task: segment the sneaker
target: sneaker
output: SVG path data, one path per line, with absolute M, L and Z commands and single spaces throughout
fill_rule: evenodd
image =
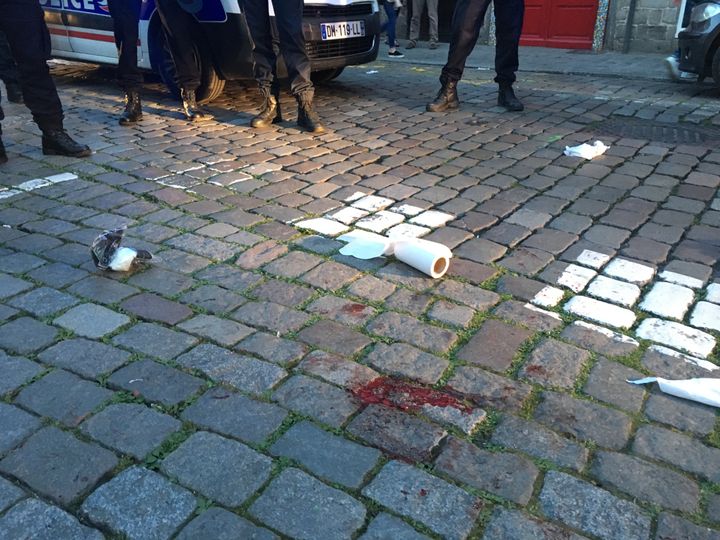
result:
M 438 42 L 433 40 L 434 41 L 430 41 L 429 45 L 429 49 L 433 49 L 433 50 L 438 48 Z
M 679 79 L 682 80 L 695 80 L 697 79 L 697 75 L 693 73 L 682 71 L 680 71 L 679 75 Z
M 412 49 L 416 47 L 417 46 L 417 42 L 414 40 L 410 40 L 405 47 L 407 49 Z
M 395 58 L 404 58 L 404 54 L 402 53 L 398 50 L 392 50 L 388 52 L 388 57 Z
M 666 58 L 665 61 L 669 74 L 672 80 L 679 81 L 680 77 L 679 63 L 677 58 L 673 55 Z

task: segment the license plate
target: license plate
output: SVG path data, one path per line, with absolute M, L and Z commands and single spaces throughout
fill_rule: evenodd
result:
M 322 41 L 331 40 L 353 38 L 365 36 L 365 21 L 352 21 L 348 22 L 320 23 Z

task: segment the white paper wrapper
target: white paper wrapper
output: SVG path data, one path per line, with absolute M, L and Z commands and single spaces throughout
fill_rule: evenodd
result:
M 678 397 L 698 402 L 715 407 L 720 407 L 720 379 L 710 378 L 698 378 L 683 380 L 669 380 L 657 377 L 649 377 L 633 381 L 629 380 L 627 382 L 638 385 L 657 382 L 661 390 L 665 393 Z
M 598 140 L 591 145 L 586 143 L 573 147 L 565 146 L 564 154 L 568 156 L 579 157 L 590 160 L 603 154 L 610 148 L 600 141 Z
M 451 250 L 442 244 L 420 239 L 403 239 L 393 240 L 389 239 L 383 240 L 371 238 L 359 238 L 351 241 L 340 250 L 341 254 L 355 257 L 361 259 L 370 259 L 386 255 L 393 255 L 398 259 L 412 267 L 434 278 L 440 278 L 446 273 L 449 267 L 449 260 L 452 256 Z

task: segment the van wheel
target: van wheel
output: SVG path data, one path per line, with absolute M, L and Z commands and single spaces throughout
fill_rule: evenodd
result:
M 180 99 L 180 90 L 176 82 L 176 70 L 168 44 L 160 24 L 155 23 L 150 35 L 150 54 L 151 64 L 171 93 L 176 99 Z M 207 103 L 221 95 L 224 89 L 225 81 L 219 77 L 215 70 L 206 47 L 195 41 L 193 45 L 193 55 L 200 72 L 200 85 L 196 92 L 196 97 L 199 103 Z
M 712 63 L 712 75 L 715 82 L 718 87 L 720 87 L 720 46 L 715 52 Z
M 344 71 L 344 66 L 339 68 L 335 68 L 323 70 L 316 71 L 311 73 L 312 81 L 316 84 L 323 84 L 327 83 L 336 78 Z

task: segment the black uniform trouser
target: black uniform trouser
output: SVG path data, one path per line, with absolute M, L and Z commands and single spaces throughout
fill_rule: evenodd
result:
M 467 58 L 476 44 L 490 0 L 457 0 L 451 24 L 452 33 L 447 62 L 442 71 L 440 80 L 442 84 L 459 81 L 462 76 Z M 516 79 L 515 74 L 519 65 L 518 50 L 524 15 L 524 0 L 494 0 L 496 29 L 495 82 L 502 84 L 512 84 Z
M 43 12 L 37 0 L 0 0 L 0 30 L 6 35 L 18 68 L 19 79 L 23 93 L 24 101 L 31 112 L 34 120 L 42 130 L 63 129 L 63 112 L 61 103 L 47 64 L 51 51 L 50 36 L 44 20 Z
M 108 0 L 108 8 L 113 20 L 114 37 L 119 54 L 119 59 L 117 71 L 117 77 L 120 87 L 127 92 L 135 92 L 139 91 L 143 81 L 142 74 L 137 64 L 137 46 L 139 35 L 138 27 L 142 0 Z
M 195 18 L 181 7 L 177 0 L 156 0 L 156 4 L 165 35 L 169 44 L 176 70 L 178 86 L 185 90 L 195 91 L 200 86 L 201 76 L 199 69 L 194 57 L 193 40 L 195 33 Z
M 6 85 L 19 85 L 19 80 L 18 75 L 17 66 L 11 52 L 9 44 L 4 33 L 0 31 L 0 78 Z
M 302 30 L 303 0 L 272 0 L 276 24 L 278 29 L 280 51 L 287 67 L 292 93 L 296 95 L 312 90 L 310 59 L 305 48 L 305 42 Z M 254 44 L 253 53 L 254 75 L 260 87 L 269 88 L 276 82 L 276 55 L 273 48 L 273 39 L 267 0 L 244 0 L 246 18 Z

